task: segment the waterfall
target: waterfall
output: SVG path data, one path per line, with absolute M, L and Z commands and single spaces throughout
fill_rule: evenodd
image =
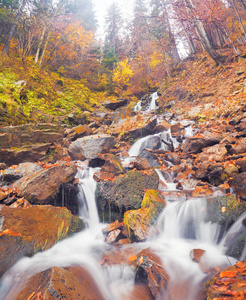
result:
M 151 96 L 151 102 L 150 100 L 149 107 L 148 106 L 147 111 L 152 111 L 158 108 L 157 104 L 156 106 L 156 101 L 159 97 L 157 92 L 154 92 Z

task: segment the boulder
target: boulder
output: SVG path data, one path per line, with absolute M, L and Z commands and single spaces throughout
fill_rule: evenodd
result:
M 0 277 L 8 269 L 19 259 L 24 256 L 33 256 L 36 252 L 46 250 L 50 248 L 56 243 L 71 234 L 82 230 L 83 224 L 79 218 L 72 215 L 70 211 L 65 208 L 61 208 L 50 206 L 35 206 L 24 208 L 19 207 L 15 208 L 4 206 L 6 207 L 0 207 L 0 222 L 1 226 L 0 239 Z
M 229 195 L 227 196 L 221 196 L 217 197 L 207 198 L 207 221 L 211 221 L 213 223 L 217 223 L 223 226 L 223 229 L 226 231 L 240 216 L 246 209 L 246 203 L 239 203 L 237 200 L 235 195 Z
M 137 157 L 133 163 L 134 167 L 138 170 L 147 170 L 152 168 L 152 167 L 149 163 L 147 159 L 141 157 Z
M 231 148 L 229 150 L 230 154 L 233 154 L 231 155 L 235 154 L 246 153 L 246 139 L 244 139 L 246 138 L 242 139 L 237 143 L 231 146 Z
M 166 153 L 165 156 L 165 160 L 170 162 L 174 165 L 179 165 L 181 162 L 179 154 L 174 152 L 169 152 L 171 153 Z
M 246 272 L 246 260 L 243 261 L 239 261 L 234 265 L 213 276 L 205 285 L 206 287 L 206 300 L 219 299 L 246 299 L 246 288 L 245 290 L 246 282 L 245 276 Z
M 84 124 L 88 124 L 90 120 L 90 113 L 86 111 L 84 112 L 80 112 L 72 113 L 68 115 L 68 120 L 71 125 L 77 125 Z
M 233 187 L 236 194 L 239 199 L 246 200 L 246 171 L 235 176 L 229 183 L 231 187 Z
M 185 142 L 184 147 L 184 152 L 187 153 L 192 153 L 194 154 L 199 153 L 203 150 L 201 149 L 218 144 L 223 137 L 217 136 L 206 136 L 202 137 L 188 137 Z
M 139 155 L 139 157 L 146 159 L 149 164 L 150 166 L 151 164 L 151 167 L 157 168 L 161 166 L 158 156 L 156 155 L 154 151 L 148 149 L 144 149 Z
M 147 121 L 147 123 L 139 128 L 134 129 L 130 129 L 130 130 L 123 133 L 120 138 L 121 140 L 125 140 L 131 142 L 133 142 L 140 138 L 153 134 L 154 134 L 155 128 L 155 127 L 157 124 L 157 118 L 155 117 Z
M 2 174 L 2 180 L 7 183 L 12 183 L 17 180 L 27 175 L 29 175 L 28 176 L 41 170 L 43 170 L 43 168 L 40 164 L 36 163 L 27 162 L 25 163 L 21 163 L 18 165 L 14 165 L 7 169 L 6 168 Z
M 28 145 L 38 144 L 51 143 L 56 142 L 64 137 L 64 128 L 59 125 L 49 124 L 43 123 L 45 124 L 27 124 L 20 126 L 12 126 L 4 127 L 0 128 L 0 142 L 1 148 L 5 148 L 7 149 L 13 147 L 20 147 Z
M 111 135 L 104 134 L 100 135 L 98 134 L 96 135 L 89 136 L 82 138 L 76 140 L 76 141 L 72 142 L 68 149 L 69 154 L 73 160 L 83 160 L 92 158 L 97 157 L 99 153 L 103 153 L 107 152 L 112 148 L 114 147 L 116 141 L 114 137 L 110 136 Z
M 143 250 L 138 254 L 137 263 L 136 277 L 135 281 L 138 283 L 147 283 L 154 298 L 157 299 L 167 300 L 170 299 L 170 294 L 168 288 L 169 277 L 162 265 L 161 259 L 148 248 Z
M 120 160 L 120 158 L 112 154 L 107 154 L 99 156 L 106 161 L 105 162 L 103 166 L 101 167 L 101 171 L 104 172 L 108 173 L 112 173 L 116 175 L 122 174 L 126 173 L 126 172 L 122 166 Z
M 62 203 L 61 199 L 57 199 L 60 189 L 62 185 L 67 183 L 72 182 L 77 172 L 77 167 L 73 164 L 60 163 L 53 166 L 47 169 L 44 169 L 30 175 L 28 175 L 15 182 L 12 187 L 18 190 L 18 195 L 27 199 L 30 203 L 42 205 L 46 204 L 57 205 L 61 205 Z
M 153 190 L 147 190 L 143 199 L 140 209 L 136 210 L 127 211 L 124 215 L 124 225 L 127 230 L 127 234 L 128 238 L 131 242 L 140 242 L 145 240 L 148 238 L 150 229 L 151 229 L 151 225 L 154 225 L 159 215 L 165 207 L 166 203 L 165 201 L 157 191 Z
M 214 161 L 219 162 L 224 161 L 227 154 L 227 150 L 225 146 L 221 144 L 220 144 L 205 148 L 198 156 L 198 160 L 199 162 L 210 161 Z
M 102 181 L 97 184 L 96 192 L 96 196 L 97 206 L 99 210 L 100 214 L 104 214 L 104 220 L 107 221 L 109 216 L 107 216 L 108 213 L 111 214 L 111 221 L 109 217 L 109 222 L 113 221 L 117 219 L 121 220 L 125 211 L 131 209 L 137 209 L 141 207 L 142 200 L 146 189 L 157 189 L 159 181 L 159 178 L 157 174 L 154 169 L 146 171 L 139 171 L 133 170 L 124 175 L 121 175 L 111 181 L 112 180 Z
M 92 129 L 87 125 L 78 125 L 77 127 L 73 127 L 73 128 L 67 130 L 66 133 L 66 138 L 70 141 L 74 141 L 79 138 L 93 134 L 92 133 Z
M 242 158 L 235 161 L 236 166 L 239 168 L 240 172 L 246 172 L 246 156 Z
M 93 277 L 86 269 L 86 267 L 74 266 L 63 268 L 53 267 L 49 269 L 34 275 L 27 279 L 22 279 L 22 289 L 15 295 L 14 299 L 18 300 L 29 299 L 44 299 L 42 300 L 60 299 L 69 300 L 74 299 L 94 299 L 101 300 L 105 299 L 102 294 Z M 11 290 L 6 297 L 5 300 L 12 300 L 14 295 L 16 291 Z
M 0 161 L 5 163 L 7 166 L 17 165 L 24 162 L 33 162 L 42 161 L 46 159 L 46 155 L 48 152 L 50 148 L 51 144 L 49 143 L 44 143 L 40 144 L 36 143 L 36 144 L 28 146 L 22 146 L 24 147 L 5 149 L 6 148 L 0 149 Z
M 126 106 L 128 103 L 129 102 L 128 99 L 117 99 L 116 101 L 112 101 L 108 100 L 104 103 L 103 104 L 104 107 L 108 109 L 113 111 L 123 106 Z

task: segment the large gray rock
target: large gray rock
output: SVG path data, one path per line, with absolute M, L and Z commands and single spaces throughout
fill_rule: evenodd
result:
M 115 138 L 111 136 L 106 134 L 101 134 L 103 135 L 96 134 L 98 135 L 93 135 L 78 139 L 72 143 L 71 144 L 68 149 L 69 154 L 73 160 L 83 160 L 92 158 L 96 157 L 100 153 L 104 153 L 108 152 L 111 148 L 113 148 L 116 142 Z
M 157 189 L 159 182 L 159 178 L 157 174 L 154 169 L 147 171 L 130 171 L 126 174 L 118 177 L 116 179 L 99 182 L 96 189 L 96 198 L 97 204 L 99 211 L 102 216 L 104 213 L 104 219 L 109 221 L 113 221 L 117 219 L 122 219 L 123 215 L 126 210 L 135 209 L 139 209 L 141 205 L 146 189 Z
M 188 137 L 185 142 L 184 147 L 184 152 L 187 153 L 195 153 L 193 154 L 199 153 L 203 150 L 201 149 L 218 144 L 223 137 L 217 136 L 206 136 L 204 137 Z
M 13 184 L 13 188 L 15 188 L 19 191 L 18 196 L 23 197 L 33 204 L 37 204 L 42 205 L 47 204 L 56 205 L 60 205 L 63 203 L 57 197 L 62 186 L 63 185 L 72 181 L 73 181 L 77 171 L 77 167 L 72 164 L 68 165 L 65 163 L 55 165 L 48 169 L 44 169 L 35 173 L 26 176 L 17 181 Z

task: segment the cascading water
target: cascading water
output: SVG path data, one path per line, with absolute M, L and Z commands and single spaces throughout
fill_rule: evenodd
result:
M 153 111 L 157 109 L 159 107 L 156 104 L 156 100 L 159 98 L 158 93 L 159 92 L 155 92 L 151 94 L 151 96 L 150 100 L 146 109 L 146 111 Z M 142 101 L 140 100 L 134 107 L 134 111 L 141 111 L 142 109 Z
M 168 274 L 170 279 L 168 286 L 172 300 L 201 300 L 200 290 L 203 282 L 207 280 L 207 275 L 201 268 L 226 267 L 236 262 L 234 258 L 228 258 L 223 254 L 225 246 L 231 236 L 235 237 L 235 232 L 244 231 L 246 214 L 241 217 L 224 237 L 221 237 L 221 226 L 206 221 L 207 205 L 206 198 L 200 199 L 193 199 L 186 201 L 180 198 L 173 201 L 167 201 L 167 205 L 157 220 L 157 233 L 145 242 L 128 246 L 126 245 L 121 248 L 135 247 L 137 253 L 144 249 L 149 247 L 160 256 L 164 267 Z M 117 300 L 126 299 L 134 287 L 135 273 L 134 268 L 127 265 L 119 265 L 100 267 L 103 256 L 110 246 L 104 242 L 104 238 L 102 234 L 102 229 L 106 225 L 99 222 L 94 193 L 96 185 L 93 179 L 94 170 L 79 163 L 77 176 L 80 190 L 79 203 L 81 218 L 87 222 L 88 228 L 72 237 L 60 242 L 50 249 L 42 253 L 38 253 L 31 258 L 23 258 L 4 274 L 0 287 L 0 300 L 4 300 L 7 293 L 8 299 L 15 300 L 15 294 L 21 286 L 21 278 L 33 275 L 54 266 L 63 267 L 73 265 L 84 265 L 92 275 L 106 300 Z M 154 144 L 150 137 L 146 137 L 136 143 L 129 151 L 130 156 L 136 156 L 145 148 Z M 201 249 L 206 251 L 202 258 L 201 264 L 192 261 L 190 254 L 195 249 Z M 166 179 L 161 172 L 157 170 L 160 178 L 166 185 L 169 191 L 176 188 L 171 178 Z M 161 149 L 165 144 L 160 141 L 165 138 L 163 134 L 159 134 L 154 136 Z M 171 139 L 170 133 L 165 132 L 167 138 Z M 243 259 L 246 255 L 244 249 Z

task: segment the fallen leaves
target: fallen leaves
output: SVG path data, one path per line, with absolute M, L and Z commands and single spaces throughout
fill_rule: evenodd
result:
M 5 230 L 0 233 L 0 236 L 6 235 L 11 236 L 20 236 L 21 237 L 22 236 L 21 233 L 18 233 L 14 232 L 10 229 L 7 229 Z

